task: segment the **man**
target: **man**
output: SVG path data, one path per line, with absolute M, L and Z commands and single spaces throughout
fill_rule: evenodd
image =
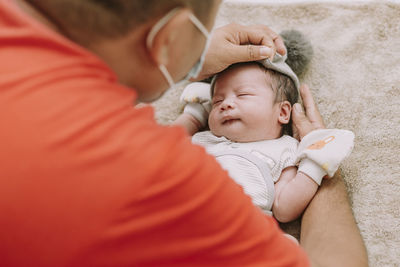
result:
M 0 120 L 1 125 L 0 182 L 2 193 L 0 197 L 1 225 L 0 259 L 3 266 L 297 266 L 307 266 L 308 260 L 303 250 L 284 237 L 273 219 L 265 216 L 255 208 L 241 190 L 203 149 L 192 145 L 182 129 L 156 125 L 151 107 L 133 108 L 132 102 L 155 100 L 169 87 L 183 78 L 198 61 L 207 41 L 220 1 L 174 0 L 163 1 L 35 0 L 1 0 L 0 5 Z M 349 207 L 342 180 L 337 179 L 324 185 L 304 215 L 301 242 L 313 263 L 336 266 L 355 266 L 365 263 L 365 251 Z M 219 72 L 234 62 L 254 60 L 273 56 L 276 50 L 284 54 L 281 38 L 263 26 L 248 27 L 229 25 L 213 34 L 200 78 Z M 307 87 L 302 88 L 306 111 L 293 114 L 294 123 L 301 137 L 313 129 L 324 126 Z

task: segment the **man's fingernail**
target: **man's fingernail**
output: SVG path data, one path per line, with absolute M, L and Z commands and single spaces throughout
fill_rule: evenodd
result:
M 299 103 L 295 103 L 297 104 L 294 104 L 294 107 L 297 112 L 302 113 L 303 111 L 302 107 Z
M 266 58 L 270 56 L 271 56 L 272 50 L 271 48 L 264 46 L 260 48 L 260 55 L 261 57 Z

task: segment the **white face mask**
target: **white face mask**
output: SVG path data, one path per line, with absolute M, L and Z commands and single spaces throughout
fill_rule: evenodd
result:
M 202 23 L 192 12 L 189 16 L 189 18 L 191 21 L 200 31 L 207 39 L 206 44 L 204 48 L 201 56 L 199 60 L 195 64 L 181 82 L 189 80 L 189 79 L 197 77 L 202 69 L 203 63 L 204 63 L 205 55 L 209 45 L 211 39 L 211 35 L 206 28 Z M 154 25 L 149 34 L 146 41 L 147 47 L 149 50 L 152 46 L 153 42 L 155 36 L 159 31 L 181 8 L 179 7 L 174 9 L 169 12 L 161 19 Z M 158 67 L 171 88 L 175 88 L 175 83 L 172 77 L 165 66 L 161 63 Z

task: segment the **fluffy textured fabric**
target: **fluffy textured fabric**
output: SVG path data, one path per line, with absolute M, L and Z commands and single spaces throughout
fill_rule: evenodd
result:
M 306 69 L 312 58 L 313 52 L 312 46 L 310 42 L 305 35 L 300 32 L 296 30 L 285 30 L 279 33 L 283 39 L 287 50 L 287 57 L 286 62 L 297 76 L 301 77 L 305 73 Z
M 263 1 L 227 1 L 221 6 L 216 25 L 220 26 L 232 22 L 247 24 L 261 23 L 268 25 L 277 32 L 289 29 L 296 29 L 302 32 L 311 42 L 314 54 L 302 81 L 310 86 L 326 123 L 329 128 L 349 129 L 355 133 L 355 147 L 351 155 L 341 166 L 342 173 L 346 181 L 355 217 L 367 247 L 371 266 L 400 266 L 400 166 L 399 162 L 400 146 L 399 130 L 400 124 L 400 3 L 393 1 L 335 2 L 285 1 L 265 0 Z M 165 94 L 163 98 L 155 103 L 157 119 L 162 123 L 170 123 L 181 111 L 179 104 L 180 89 Z M 296 235 L 298 231 L 298 221 L 284 226 L 290 233 Z

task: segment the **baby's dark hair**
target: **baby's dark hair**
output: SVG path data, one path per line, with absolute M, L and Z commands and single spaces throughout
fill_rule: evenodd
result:
M 292 106 L 297 103 L 299 98 L 299 94 L 295 84 L 292 79 L 285 75 L 274 70 L 270 69 L 266 69 L 261 63 L 255 62 L 240 62 L 242 63 L 237 63 L 230 66 L 223 72 L 225 72 L 237 67 L 247 65 L 257 65 L 264 73 L 271 78 L 266 80 L 271 83 L 270 86 L 275 94 L 274 103 L 279 103 L 287 100 Z M 290 117 L 290 120 L 288 124 L 283 125 L 281 135 L 285 135 L 284 134 L 292 136 L 293 135 L 291 124 L 292 121 Z M 212 80 L 211 87 L 211 93 L 213 96 L 216 80 L 218 79 L 218 75 Z
M 296 103 L 298 102 L 299 98 L 299 93 L 297 89 L 295 84 L 292 79 L 285 75 L 276 71 L 269 69 L 267 69 L 260 65 L 260 68 L 267 74 L 269 74 L 271 83 L 271 87 L 274 91 L 275 95 L 275 103 L 279 103 L 284 101 L 288 101 L 292 107 Z M 292 126 L 292 117 L 291 115 L 288 123 L 283 125 L 281 135 L 285 135 L 284 134 L 292 136 L 293 135 Z

